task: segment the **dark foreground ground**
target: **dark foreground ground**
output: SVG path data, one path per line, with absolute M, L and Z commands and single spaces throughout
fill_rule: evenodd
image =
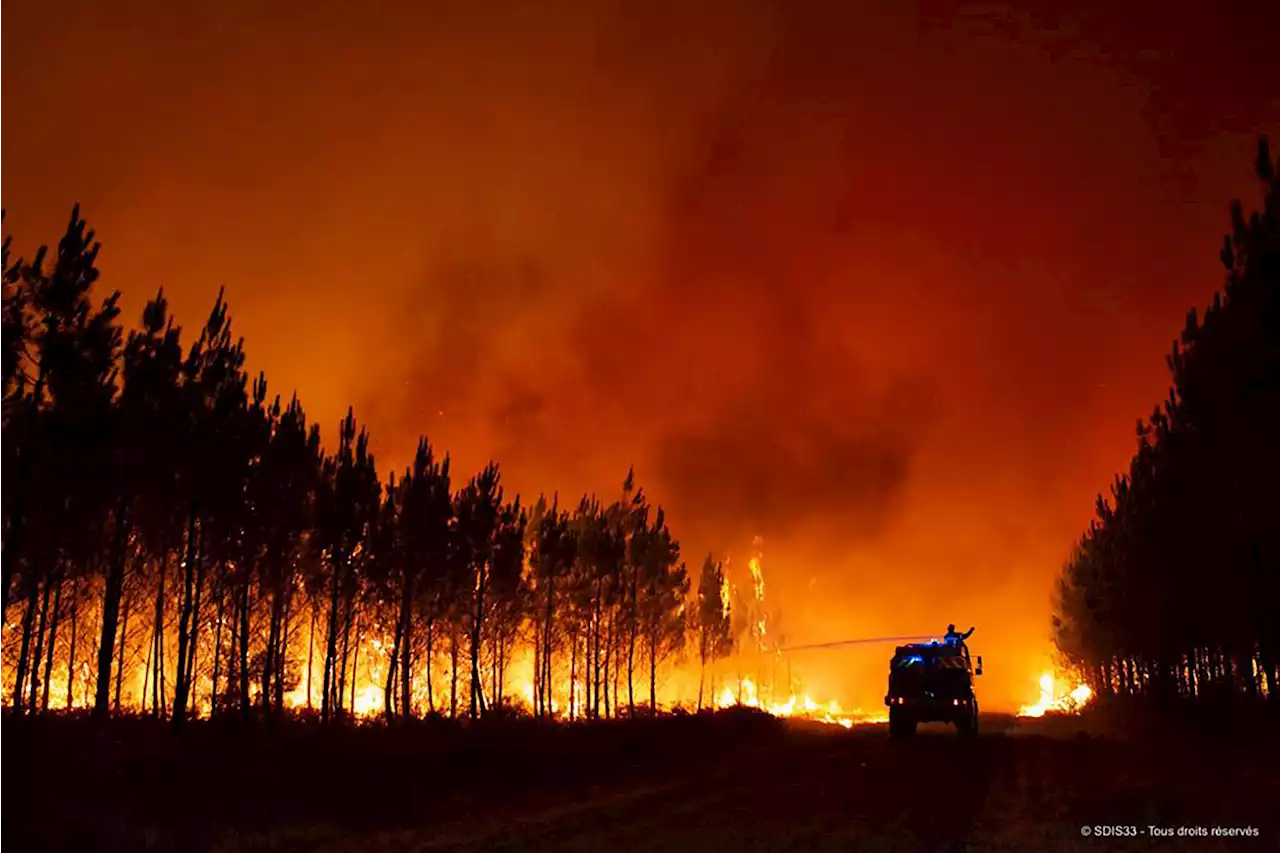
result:
M 601 851 L 844 850 L 1280 850 L 1280 770 L 1274 735 L 1208 739 L 1171 726 L 1122 735 L 1090 721 L 986 719 L 980 739 L 962 742 L 949 729 L 924 727 L 912 742 L 892 743 L 882 726 L 845 729 L 781 723 L 749 713 L 550 729 L 523 722 L 464 729 L 439 723 L 406 730 L 360 729 L 324 733 L 296 725 L 274 730 L 195 726 L 179 742 L 148 721 L 119 721 L 100 731 L 84 720 L 4 720 L 2 840 L 5 850 L 313 850 L 336 851 L 527 850 Z M 1256 829 L 1257 837 L 1151 837 L 1151 825 L 1167 829 Z M 1139 834 L 1134 838 L 1096 836 L 1104 825 Z

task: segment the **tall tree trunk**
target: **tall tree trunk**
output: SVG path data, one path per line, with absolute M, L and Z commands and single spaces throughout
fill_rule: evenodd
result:
M 142 687 L 140 711 L 144 717 L 147 713 L 148 687 L 152 684 L 150 679 L 153 668 L 153 656 L 155 652 L 155 631 L 153 625 L 152 637 L 148 647 L 147 657 L 144 666 L 144 681 Z M 153 717 L 154 715 L 154 705 L 153 703 Z
M 146 713 L 147 692 L 149 687 L 151 692 L 151 714 L 158 717 L 160 712 L 160 699 L 159 674 L 161 667 L 157 654 L 163 631 L 163 623 L 160 616 L 161 600 L 161 593 L 157 593 L 155 605 L 153 612 L 153 623 L 144 678 L 143 693 L 143 713 Z M 159 585 L 164 585 L 162 576 Z
M 610 680 L 613 637 L 614 619 L 609 619 L 605 634 L 603 661 L 603 682 L 604 704 L 604 715 L 606 719 L 611 716 L 610 693 L 611 682 Z
M 401 621 L 397 620 L 393 637 L 393 644 L 388 663 L 388 670 L 384 690 L 384 713 L 386 721 L 390 723 L 394 718 L 395 706 L 393 702 L 393 695 L 396 687 L 403 628 Z
M 404 581 L 399 620 L 396 635 L 396 648 L 394 649 L 390 668 L 393 675 L 396 669 L 395 660 L 397 650 L 400 656 L 400 697 L 402 715 L 407 719 L 412 716 L 412 624 L 413 583 L 407 576 Z
M 231 594 L 233 602 L 232 621 L 232 628 L 228 653 L 228 699 L 234 698 L 234 704 L 239 709 L 242 719 L 246 718 L 245 707 L 250 690 L 250 676 L 248 664 L 248 647 L 250 639 L 249 622 L 249 603 L 246 597 L 247 585 L 240 584 L 233 578 Z
M 212 673 L 210 719 L 217 715 L 220 695 L 218 691 L 220 680 L 223 624 L 225 613 L 225 591 L 222 584 L 215 581 L 215 586 L 217 590 L 216 604 L 215 655 Z
M 30 711 L 35 712 L 39 706 L 38 702 L 40 686 L 40 677 L 45 645 L 44 641 L 47 623 L 50 594 L 53 577 L 48 577 L 42 585 L 38 623 L 36 631 L 34 653 L 31 658 L 30 667 L 30 693 L 28 707 Z
M 172 723 L 175 728 L 181 728 L 186 721 L 189 680 L 186 670 L 188 655 L 187 648 L 191 641 L 190 634 L 193 620 L 192 607 L 194 600 L 195 564 L 198 558 L 196 543 L 198 510 L 193 504 L 188 510 L 186 542 L 184 547 L 185 557 L 182 564 L 183 580 L 179 615 L 177 661 Z
M 168 558 L 169 551 L 166 546 L 163 550 L 158 570 L 157 589 L 155 600 L 151 659 L 153 671 L 152 685 L 152 711 L 157 717 L 161 712 L 161 673 L 163 669 L 164 600 Z
M 657 661 L 656 657 L 657 647 L 657 638 L 651 635 L 650 642 L 650 715 L 656 715 L 657 711 L 656 698 L 656 669 Z
M 550 718 L 555 716 L 555 705 L 552 661 L 550 657 L 551 643 L 544 634 L 543 641 L 543 651 L 540 663 L 541 667 L 538 676 L 543 686 L 543 693 L 546 716 Z
M 237 631 L 237 653 L 238 659 L 237 668 L 239 701 L 242 717 L 246 721 L 252 719 L 252 702 L 250 692 L 249 654 L 250 632 L 251 583 L 249 569 L 245 566 L 244 575 L 238 594 L 239 599 L 238 610 L 239 627 Z
M 601 665 L 600 659 L 601 641 L 602 595 L 597 580 L 595 611 L 591 634 L 591 665 L 589 671 L 591 682 L 590 690 L 591 700 L 591 715 L 592 719 L 598 719 L 601 705 L 600 687 Z
M 126 661 L 126 646 L 128 635 L 128 626 L 131 608 L 131 598 L 125 595 L 122 607 L 123 612 L 119 646 L 119 659 L 116 672 L 114 703 L 114 713 L 119 714 L 121 707 L 122 679 Z
M 705 674 L 706 668 L 705 657 L 703 657 L 700 666 L 700 670 L 699 687 L 696 710 L 701 712 L 703 705 L 704 694 Z
M 621 680 L 622 648 L 620 635 L 614 640 L 613 667 L 613 704 L 615 716 L 621 717 L 621 706 L 619 698 L 619 693 Z
M 343 637 L 341 663 L 338 673 L 335 707 L 340 713 L 344 710 L 347 680 L 347 667 L 350 650 L 350 637 L 355 606 L 354 595 L 346 599 L 343 622 Z
M 436 710 L 434 703 L 433 676 L 434 657 L 435 619 L 433 606 L 432 613 L 427 620 L 426 669 L 425 675 L 427 683 L 428 710 L 433 716 Z
M 595 683 L 596 719 L 608 718 L 608 658 L 607 625 L 602 602 L 595 644 L 595 666 L 593 672 Z
M 631 610 L 629 614 L 630 628 L 628 642 L 627 673 L 628 713 L 630 717 L 635 717 L 634 680 L 634 662 L 637 634 L 637 626 L 636 595 L 633 588 Z
M 582 715 L 584 719 L 593 719 L 594 695 L 593 681 L 594 659 L 595 619 L 593 612 L 588 618 L 583 639 L 582 658 Z
M 480 661 L 479 657 L 482 627 L 484 616 L 484 599 L 486 591 L 487 559 L 480 561 L 478 569 L 478 580 L 475 597 L 473 622 L 471 630 L 470 658 L 471 670 L 470 713 L 471 719 L 476 719 L 484 709 L 480 671 Z
M 73 578 L 72 594 L 71 617 L 67 670 L 67 688 L 65 708 L 69 710 L 74 706 L 74 686 L 75 660 L 78 637 L 78 615 L 80 599 L 79 592 L 79 575 Z
M 197 693 L 200 685 L 197 680 L 196 659 L 200 650 L 200 609 L 205 590 L 205 521 L 202 521 L 196 530 L 196 575 L 191 595 L 191 621 L 188 622 L 187 629 L 186 688 L 183 695 L 187 710 L 191 716 L 200 716 L 200 706 Z M 177 707 L 177 696 L 174 703 Z
M 314 645 L 315 633 L 318 610 L 313 596 L 310 603 L 311 616 L 308 643 L 308 651 L 306 681 L 307 709 L 312 711 L 312 677 L 314 654 Z
M 536 622 L 533 627 L 534 632 L 533 691 L 534 715 L 539 719 L 544 718 L 544 692 L 542 656 L 542 639 L 540 627 Z
M 607 693 L 604 688 L 603 676 L 604 672 L 604 616 L 603 587 L 598 591 L 596 621 L 594 633 L 592 678 L 593 682 L 593 715 L 595 719 L 599 719 Z
M 268 655 L 272 665 L 272 676 L 268 709 L 277 713 L 282 713 L 283 690 L 288 642 L 290 597 L 288 589 L 282 581 L 276 588 L 276 593 L 281 599 L 279 623 L 276 630 L 274 644 L 270 647 Z
M 232 588 L 226 591 L 229 607 L 226 629 L 225 671 L 223 695 L 223 712 L 230 712 L 233 706 L 238 708 L 240 689 L 239 663 L 240 599 L 236 590 Z
M 288 656 L 288 650 L 294 634 L 292 605 L 294 598 L 294 593 L 292 582 L 284 590 L 283 622 L 278 639 L 278 648 L 275 669 L 275 709 L 277 714 L 283 714 L 284 686 Z
M 459 629 L 455 620 L 450 627 L 451 638 L 450 647 L 451 671 L 450 706 L 450 719 L 457 719 L 457 697 L 459 658 Z
M 264 716 L 269 715 L 272 705 L 272 690 L 276 649 L 279 637 L 281 609 L 280 591 L 277 584 L 272 584 L 271 603 L 269 615 L 267 645 L 263 657 L 263 668 L 260 687 L 260 703 Z
M 349 708 L 352 715 L 356 713 L 356 701 L 358 678 L 358 663 L 362 630 L 360 613 L 356 614 L 355 639 L 351 671 L 351 682 L 350 701 Z
M 502 638 L 499 634 L 498 641 L 498 660 L 497 683 L 493 687 L 493 701 L 502 704 L 503 695 L 506 694 L 507 676 L 507 640 Z
M 622 671 L 622 644 L 621 625 L 615 625 L 611 631 L 611 680 L 613 700 L 613 713 L 615 717 L 621 717 L 621 705 L 619 700 Z
M 270 585 L 271 602 L 269 612 L 267 644 L 263 656 L 263 669 L 260 690 L 261 694 L 260 703 L 264 715 L 269 715 L 274 707 L 275 683 L 278 677 L 277 664 L 279 660 L 279 650 L 283 628 L 284 608 L 284 597 L 283 578 L 278 574 L 273 573 Z M 275 566 L 276 571 L 282 571 L 279 566 Z
M 96 688 L 93 716 L 100 719 L 105 718 L 109 712 L 112 666 L 127 556 L 131 507 L 129 499 L 122 496 L 118 502 L 115 518 L 115 526 L 106 582 L 103 597 L 101 635 L 98 652 Z
M 167 645 L 163 622 L 162 621 L 157 639 L 157 646 L 156 650 L 158 659 L 156 673 L 159 703 L 159 713 L 161 717 L 166 717 L 168 713 L 167 680 L 166 649 Z
M 545 671 L 544 690 L 545 699 L 549 716 L 554 714 L 554 696 L 552 680 L 552 637 L 555 594 L 555 571 L 553 566 L 549 575 L 546 610 L 543 633 L 543 647 L 542 664 Z
M 594 609 L 588 619 L 583 651 L 583 718 L 588 719 L 594 719 L 597 702 L 597 693 L 595 685 L 595 676 L 597 668 L 596 659 L 596 615 Z
M 578 633 L 575 629 L 571 639 L 571 659 L 570 682 L 569 707 L 569 717 L 571 721 L 576 719 L 576 699 L 578 648 Z
M 339 589 L 341 570 L 345 557 L 340 556 L 332 562 L 332 575 L 330 593 L 330 600 L 323 680 L 321 717 L 322 723 L 326 723 L 333 712 L 332 703 L 332 688 L 336 673 L 334 669 L 336 662 L 339 600 Z
M 42 713 L 47 713 L 49 709 L 49 696 L 53 662 L 56 645 L 56 638 L 61 616 L 61 603 L 63 583 L 61 577 L 57 583 L 54 599 L 52 619 L 48 638 L 45 665 L 42 681 L 42 692 L 41 707 Z
M 198 717 L 198 696 L 197 663 L 198 657 L 203 584 L 205 572 L 203 528 L 199 537 L 197 551 L 197 561 L 192 618 L 186 670 L 188 685 L 188 706 Z
M 399 694 L 399 679 L 392 677 L 390 681 L 392 692 L 390 702 L 390 707 L 393 709 L 398 708 L 400 703 Z M 389 666 L 389 673 L 395 669 Z
M 18 664 L 16 668 L 15 683 L 13 694 L 14 711 L 21 713 L 25 705 L 26 679 L 30 663 L 31 641 L 38 609 L 40 587 L 38 582 L 30 581 L 27 600 L 23 614 L 22 627 L 22 639 Z
M 502 704 L 503 699 L 507 694 L 507 641 L 499 638 L 498 643 L 498 683 L 494 690 L 494 696 L 493 701 Z
M 490 638 L 489 682 L 490 684 L 489 695 L 495 704 L 498 700 L 497 694 L 498 660 L 498 638 L 495 636 Z
M 596 709 L 598 701 L 598 691 L 595 683 L 598 666 L 596 661 L 597 653 L 597 642 L 596 617 L 593 612 L 588 622 L 586 637 L 584 637 L 583 660 L 583 717 L 587 719 L 594 719 L 596 715 Z

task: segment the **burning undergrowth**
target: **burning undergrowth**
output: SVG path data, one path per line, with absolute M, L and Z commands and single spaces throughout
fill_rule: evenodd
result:
M 1050 671 L 1042 674 L 1039 681 L 1040 697 L 1037 702 L 1022 707 L 1018 713 L 1018 717 L 1037 718 L 1049 715 L 1078 714 L 1093 700 L 1093 691 L 1088 685 L 1078 679 L 1074 679 L 1066 675 L 1056 675 Z

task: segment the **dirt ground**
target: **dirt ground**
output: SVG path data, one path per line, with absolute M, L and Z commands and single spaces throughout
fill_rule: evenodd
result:
M 1257 750 L 1247 738 L 1226 744 L 1189 737 L 1120 735 L 1075 721 L 987 719 L 977 741 L 959 740 L 950 728 L 925 726 L 913 740 L 891 743 L 883 726 L 845 729 L 788 724 L 747 715 L 630 722 L 556 730 L 527 724 L 470 730 L 444 725 L 404 731 L 194 731 L 179 743 L 146 721 L 94 731 L 86 721 L 4 721 L 2 843 L 11 850 L 322 850 L 326 851 L 541 850 L 585 851 L 854 850 L 1280 850 L 1280 766 L 1271 744 Z M 1214 835 L 1227 829 L 1258 833 L 1241 837 Z

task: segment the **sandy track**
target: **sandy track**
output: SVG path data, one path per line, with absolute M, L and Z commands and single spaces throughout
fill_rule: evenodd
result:
M 176 850 L 320 850 L 332 853 L 386 851 L 812 851 L 1143 850 L 1196 851 L 1280 849 L 1280 779 L 1274 754 L 1163 738 L 1089 737 L 1076 730 L 992 722 L 977 740 L 961 740 L 947 727 L 924 727 L 915 740 L 891 743 L 883 727 L 796 730 L 754 726 L 695 760 L 637 762 L 635 749 L 657 750 L 657 742 L 619 750 L 613 759 L 592 749 L 569 768 L 537 776 L 505 747 L 483 759 L 493 771 L 464 783 L 458 767 L 391 752 L 369 755 L 383 740 L 354 733 L 342 749 L 307 740 L 281 754 L 291 761 L 327 748 L 314 767 L 344 766 L 343 783 L 329 790 L 321 771 L 281 774 L 296 796 L 281 800 L 275 778 L 253 787 L 281 759 L 242 747 L 196 796 L 166 799 L 155 788 L 171 779 L 204 778 L 210 751 L 175 751 L 160 737 L 157 757 L 131 760 L 71 749 L 52 766 L 34 758 L 64 747 L 67 739 L 50 740 L 29 758 L 6 749 L 6 783 L 3 841 L 8 849 Z M 1149 827 L 1257 827 L 1259 838 L 1151 838 Z M 1082 837 L 1080 827 L 1125 824 L 1141 831 L 1137 838 Z M 47 781 L 85 779 L 51 798 L 35 795 Z M 424 779 L 444 773 L 445 786 L 427 790 Z M 680 741 L 675 750 L 701 754 L 697 741 Z M 724 733 L 719 725 L 689 731 Z M 381 792 L 408 789 L 399 799 Z M 574 756 L 555 749 L 556 762 Z
M 1034 850 L 1065 851 L 1280 849 L 1275 803 L 1280 803 L 1275 774 L 1246 773 L 1227 756 L 1139 746 L 1102 739 L 996 732 L 969 743 L 940 728 L 906 743 L 890 743 L 882 730 L 857 731 L 738 758 L 662 786 L 608 793 L 556 810 L 515 820 L 332 839 L 323 849 L 338 850 L 777 851 L 909 850 L 914 851 Z M 1257 839 L 1150 837 L 1149 825 L 1171 828 L 1182 826 L 1255 826 L 1261 834 Z M 1142 834 L 1134 838 L 1082 837 L 1080 826 L 1135 825 Z

